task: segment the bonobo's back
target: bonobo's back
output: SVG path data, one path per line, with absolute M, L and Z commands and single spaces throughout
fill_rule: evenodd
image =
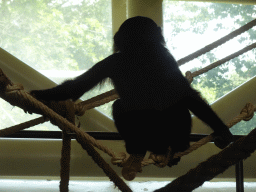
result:
M 181 73 L 175 60 L 168 50 L 165 46 L 166 44 L 161 30 L 152 19 L 139 16 L 138 17 L 134 17 L 127 20 L 123 23 L 114 37 L 114 45 L 116 53 L 116 61 L 113 68 L 111 77 L 114 83 L 116 89 L 127 108 L 132 109 L 130 108 L 139 109 L 137 108 L 145 109 L 152 108 L 161 110 L 169 106 L 177 103 L 181 99 L 187 96 L 192 90 L 188 82 Z
M 133 107 L 137 109 L 138 107 L 142 109 L 149 108 L 162 109 L 177 103 L 181 99 L 188 94 L 191 89 L 187 81 L 180 71 L 175 60 L 165 48 L 158 48 L 143 47 L 145 48 L 135 52 L 116 53 L 119 62 L 116 63 L 112 72 L 112 79 L 116 89 L 120 96 L 129 108 Z

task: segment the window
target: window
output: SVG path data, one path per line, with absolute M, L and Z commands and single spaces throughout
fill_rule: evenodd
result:
M 112 48 L 112 18 L 111 1 L 101 0 L 75 0 L 30 1 L 28 0 L 21 1 L 7 0 L 5 1 L 0 1 L 0 23 L 1 27 L 0 34 L 0 46 L 24 62 L 58 83 L 62 82 L 65 78 L 71 78 L 80 74 L 87 70 L 98 61 L 111 54 Z M 177 60 L 197 50 L 227 34 L 254 19 L 255 15 L 255 6 L 251 5 L 174 1 L 163 0 L 164 14 L 164 34 L 167 41 L 167 45 L 171 52 Z M 192 85 L 200 91 L 210 104 L 225 94 L 231 91 L 256 74 L 255 57 L 255 50 L 252 50 L 194 79 Z M 255 41 L 255 27 L 248 31 L 204 55 L 182 66 L 181 69 L 184 73 L 188 70 L 195 71 L 234 52 Z M 0 109 L 2 113 L 0 119 L 2 123 L 0 129 L 34 118 L 36 115 L 25 115 L 21 109 L 14 108 L 2 100 Z M 255 126 L 256 120 L 254 119 L 249 122 L 241 122 L 232 129 L 234 134 L 246 134 Z M 85 94 L 82 99 L 88 99 L 113 88 L 109 85 L 99 91 L 98 89 Z M 110 109 L 111 103 L 96 108 L 110 117 Z M 36 129 L 45 130 L 52 129 L 50 124 L 38 125 Z
M 34 1 L 26 0 L 22 1 L 6 0 L 0 2 L 0 46 L 7 51 L 24 62 L 53 80 L 58 83 L 64 80 L 78 75 L 87 70 L 98 61 L 106 57 L 112 53 L 112 18 L 111 1 L 101 0 L 64 0 L 42 1 Z M 0 110 L 2 114 L 0 118 L 2 123 L 0 129 L 8 127 L 36 117 L 36 115 L 28 115 L 16 107 L 14 108 L 4 101 L 1 100 L 1 105 Z M 87 99 L 100 93 L 96 88 L 94 91 L 84 95 L 83 99 Z M 46 130 L 54 128 L 49 124 L 38 125 L 35 129 Z M 105 105 L 97 109 L 109 115 L 109 106 Z M 112 88 L 110 86 L 101 90 L 102 93 Z
M 164 34 L 167 41 L 167 45 L 174 57 L 178 60 L 188 55 L 228 34 L 238 28 L 255 19 L 255 13 L 256 7 L 253 5 L 229 4 L 219 3 L 213 3 L 174 1 L 163 0 L 164 10 Z M 211 103 L 225 94 L 231 91 L 249 79 L 256 75 L 255 54 L 255 50 L 252 50 L 198 77 L 194 78 L 192 86 L 201 91 L 201 92 L 208 102 Z M 256 41 L 255 27 L 204 55 L 180 67 L 183 73 L 189 70 L 192 72 L 200 69 L 239 50 Z M 232 128 L 232 132 L 235 134 L 248 134 L 254 127 L 256 122 L 256 118 L 255 118 L 249 122 L 241 122 Z

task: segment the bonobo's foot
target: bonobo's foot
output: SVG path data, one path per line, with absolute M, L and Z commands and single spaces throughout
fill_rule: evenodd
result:
M 131 154 L 130 156 L 124 164 L 123 166 L 122 173 L 123 177 L 127 180 L 130 181 L 134 179 L 137 173 L 138 172 L 142 172 L 141 163 L 144 158 L 145 154 Z
M 162 168 L 166 166 L 166 165 L 170 167 L 174 166 L 172 165 L 177 165 L 180 160 L 180 157 L 176 158 L 174 158 L 175 153 L 171 148 L 170 146 L 169 148 L 166 153 L 167 154 L 155 154 L 151 153 L 151 156 L 149 158 L 153 159 L 155 162 L 157 166 Z
M 181 158 L 179 157 L 177 158 L 171 159 L 168 163 L 167 165 L 170 167 L 173 167 L 171 166 L 176 165 L 180 162 Z
M 172 165 L 177 165 L 180 161 L 181 158 L 180 157 L 176 158 L 174 158 L 175 153 L 172 149 L 171 151 L 170 158 L 168 164 L 166 164 L 170 167 L 174 166 Z

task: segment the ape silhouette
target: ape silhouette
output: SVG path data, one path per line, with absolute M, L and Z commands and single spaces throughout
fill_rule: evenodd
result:
M 128 19 L 123 23 L 114 37 L 114 53 L 96 64 L 83 74 L 73 80 L 69 80 L 51 89 L 30 91 L 32 95 L 41 100 L 64 100 L 71 99 L 75 101 L 85 93 L 99 84 L 104 84 L 106 79 L 110 78 L 120 98 L 113 103 L 113 118 L 117 129 L 126 143 L 126 149 L 129 154 L 145 154 L 147 150 L 151 151 L 158 154 L 165 154 L 169 145 L 172 149 L 173 153 L 186 150 L 189 146 L 189 136 L 191 132 L 191 116 L 189 111 L 193 112 L 196 116 L 211 127 L 216 135 L 215 144 L 220 148 L 226 147 L 233 139 L 232 135 L 226 126 L 214 112 L 211 108 L 190 85 L 179 69 L 177 63 L 166 47 L 161 28 L 157 26 L 155 22 L 148 18 L 139 16 Z

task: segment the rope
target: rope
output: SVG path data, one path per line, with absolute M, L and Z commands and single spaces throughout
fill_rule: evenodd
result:
M 0 96 L 5 100 L 11 104 L 19 107 L 30 113 L 35 112 L 33 113 L 38 113 L 50 118 L 51 123 L 58 126 L 63 131 L 73 132 L 77 135 L 76 140 L 87 152 L 90 155 L 100 168 L 102 168 L 104 172 L 115 184 L 120 190 L 130 192 L 131 190 L 125 183 L 108 164 L 104 160 L 94 148 L 88 143 L 87 138 L 95 141 L 95 139 L 91 137 L 86 133 L 79 129 L 74 125 L 64 118 L 56 113 L 45 105 L 39 101 L 34 98 L 23 90 L 10 91 L 8 90 L 12 90 L 11 84 L 7 86 L 6 92 L 0 91 Z M 110 156 L 115 154 L 109 149 L 104 146 L 103 151 L 108 153 Z M 7 79 L 6 75 L 0 70 L 0 80 Z M 97 142 L 96 146 L 99 146 L 99 142 Z
M 78 104 L 65 105 L 66 107 L 64 112 L 68 114 L 64 115 L 68 120 L 59 115 L 40 102 L 35 99 L 26 92 L 21 84 L 13 84 L 7 76 L 0 69 L 0 96 L 12 105 L 21 107 L 25 112 L 42 114 L 50 118 L 51 123 L 57 125 L 63 132 L 63 143 L 61 161 L 61 173 L 60 192 L 68 192 L 70 164 L 71 139 L 67 132 L 73 132 L 77 135 L 76 139 L 92 158 L 105 173 L 115 184 L 122 191 L 130 192 L 131 190 L 108 164 L 104 160 L 94 148 L 91 144 L 95 146 L 112 157 L 111 162 L 121 167 L 127 159 L 125 153 L 120 153 L 117 155 L 110 149 L 102 145 L 92 137 L 78 129 L 74 124 L 75 114 L 82 116 L 85 112 L 85 111 L 119 98 L 119 97 L 115 90 L 110 91 Z M 188 172 L 186 175 L 179 178 L 164 188 L 156 191 L 176 190 L 174 191 L 190 191 L 199 186 L 207 180 L 210 180 L 218 174 L 223 172 L 230 166 L 243 159 L 248 158 L 255 148 L 249 148 L 248 144 L 248 139 L 252 140 L 256 133 L 255 129 L 247 136 L 247 140 L 238 140 L 242 143 L 236 142 L 217 155 L 213 156 L 206 161 L 202 163 L 196 168 Z M 213 49 L 256 25 L 256 20 L 254 20 L 217 41 L 178 61 L 178 64 L 181 65 Z M 250 45 L 241 50 L 198 71 L 193 73 L 187 71 L 186 76 L 190 83 L 192 82 L 194 77 L 206 72 L 238 56 L 256 47 L 256 43 Z M 0 131 L 0 136 L 8 135 L 29 127 L 47 121 L 43 116 L 34 120 L 17 125 Z M 164 156 L 159 157 L 154 155 L 149 156 L 153 159 L 142 160 L 142 167 L 151 164 L 155 164 L 160 167 L 166 166 L 171 155 L 170 149 L 166 157 Z M 227 126 L 230 127 L 243 119 L 247 121 L 251 119 L 254 114 L 255 108 L 252 104 L 248 104 L 241 112 L 242 113 Z M 192 145 L 189 149 L 184 152 L 175 154 L 173 158 L 181 157 L 190 153 L 213 139 L 211 134 Z M 242 155 L 230 164 L 230 154 L 235 155 L 237 154 L 232 151 L 235 149 Z M 216 171 L 212 167 L 216 166 L 216 161 L 220 162 Z M 70 105 L 73 109 L 73 113 L 69 109 Z M 188 184 L 187 180 L 193 181 Z M 250 146 L 256 145 L 251 141 L 252 143 Z M 72 120 L 69 115 L 72 113 Z M 58 102 L 57 107 L 61 107 Z M 225 157 L 226 153 L 229 157 Z M 183 182 L 183 186 L 179 184 Z M 198 176 L 199 171 L 201 175 Z M 221 157 L 222 161 L 219 160 Z
M 220 65 L 225 63 L 234 58 L 239 56 L 240 55 L 253 49 L 256 47 L 256 43 L 254 43 L 250 45 L 230 55 L 218 61 L 213 63 L 206 67 L 193 73 L 192 74 L 193 77 L 198 76 L 209 71 L 210 70 Z
M 243 120 L 246 121 L 250 120 L 254 115 L 254 111 L 256 110 L 256 107 L 252 106 L 254 105 L 250 103 L 247 103 L 243 109 L 242 109 L 240 114 L 233 119 L 232 121 L 227 124 L 228 128 L 230 128 L 234 125 Z M 188 149 L 183 152 L 176 153 L 173 158 L 178 158 L 187 155 L 196 150 L 200 147 L 212 141 L 214 137 L 213 138 L 213 134 L 209 134 L 211 135 L 207 136 L 191 145 Z M 142 166 L 147 166 L 151 164 L 155 164 L 155 161 L 152 159 L 147 159 L 142 162 Z
M 119 98 L 118 94 L 117 93 L 113 88 L 112 90 L 94 97 L 88 100 L 75 104 L 75 108 L 76 114 L 77 115 L 81 116 L 84 115 L 85 111 L 104 104 Z M 223 64 L 232 59 L 233 59 L 238 56 L 255 48 L 256 47 L 256 43 L 254 43 L 250 45 L 226 57 L 218 61 L 211 64 L 204 68 L 192 73 L 190 71 L 186 72 L 186 77 L 190 83 L 192 82 L 194 77 L 198 76 L 214 68 Z
M 256 108 L 251 103 L 247 103 L 239 115 L 235 117 L 232 121 L 227 124 L 227 127 L 230 128 L 234 125 L 238 123 L 243 120 L 246 121 L 248 120 L 246 119 L 252 118 L 254 114 L 254 112 Z M 212 134 L 210 135 L 205 137 L 192 145 L 191 146 L 189 149 L 183 152 L 178 153 L 174 155 L 174 158 L 181 157 L 188 154 L 202 146 L 209 142 L 211 142 L 213 140 L 213 136 Z
M 193 78 L 198 76 L 209 71 L 210 70 L 223 64 L 229 61 L 230 60 L 235 58 L 243 54 L 244 53 L 249 51 L 255 48 L 256 47 L 256 43 L 254 43 L 250 45 L 230 55 L 218 61 L 211 64 L 204 68 L 199 70 L 192 73 L 189 71 L 185 73 L 186 77 L 190 83 L 193 81 Z
M 67 131 L 63 130 L 62 148 L 61 153 L 61 167 L 60 176 L 61 178 L 60 185 L 59 187 L 61 192 L 67 192 L 69 191 L 69 187 L 70 169 L 70 162 L 71 156 L 70 158 L 71 152 L 71 136 L 67 134 L 69 133 Z M 57 102 L 51 102 L 50 105 L 53 110 L 65 118 L 74 125 L 75 125 L 75 116 L 74 103 L 69 100 L 65 101 Z
M 60 177 L 61 179 L 59 187 L 60 188 L 60 192 L 67 192 L 69 191 L 69 187 L 70 169 L 70 165 L 71 143 L 71 136 L 66 133 L 63 131 L 62 147 L 61 154 L 61 166 Z
M 87 140 L 83 140 L 83 131 L 80 135 L 80 130 L 66 120 L 62 117 L 56 114 L 51 117 L 51 122 L 53 122 L 58 125 L 63 130 L 69 130 L 74 131 L 77 135 L 77 140 L 88 153 L 95 161 L 104 171 L 110 178 L 110 180 L 115 182 L 116 185 L 116 183 L 120 184 L 120 180 L 116 178 L 119 177 L 114 172 L 115 176 L 111 174 L 107 174 L 110 172 L 111 168 L 109 165 L 104 163 L 104 161 L 99 161 L 101 158 L 99 154 L 96 152 L 95 154 L 95 149 L 89 144 Z M 11 100 L 10 104 L 14 104 L 13 103 L 11 98 L 15 98 L 18 97 L 17 95 L 21 96 L 25 94 L 29 98 L 33 101 L 27 101 L 27 100 L 23 98 L 19 99 L 16 99 L 16 102 L 19 101 L 23 101 L 18 103 L 25 102 L 29 104 L 29 106 L 34 105 L 36 105 L 41 102 L 35 100 L 35 99 L 22 90 L 18 91 L 12 91 L 9 93 L 1 93 L 2 98 L 3 98 L 8 101 L 7 97 Z M 250 120 L 252 117 L 254 113 L 255 108 L 252 104 L 248 103 L 245 107 L 246 108 L 242 109 L 241 114 L 235 118 L 232 122 L 228 124 L 229 127 L 242 120 Z M 40 104 L 39 110 L 40 109 L 41 110 L 43 114 L 49 117 L 51 116 L 50 114 L 55 112 L 48 108 L 43 104 Z M 123 181 L 121 181 L 122 185 L 118 188 L 123 191 L 132 191 L 128 188 L 124 187 Z M 211 135 L 210 136 L 203 138 L 204 142 L 202 143 L 206 143 L 212 140 Z M 179 157 L 180 157 L 186 154 L 175 154 L 174 158 Z M 20 106 L 15 102 L 14 101 L 15 105 Z M 35 111 L 39 111 L 37 108 Z M 64 128 L 64 125 L 66 125 L 66 128 Z M 108 175 L 112 175 L 111 177 Z M 206 139 L 209 138 L 211 139 Z M 52 120 L 53 117 L 53 121 Z
M 29 128 L 36 125 L 43 123 L 47 121 L 49 121 L 49 119 L 44 117 L 40 117 L 35 119 L 19 124 L 20 125 L 15 125 L 8 128 L 2 129 L 0 131 L 0 137 L 2 137 L 13 134 L 24 129 Z
M 256 19 L 255 19 L 250 22 L 236 30 L 232 32 L 218 40 L 212 43 L 197 51 L 177 61 L 179 66 L 180 66 L 202 55 L 214 49 L 228 41 L 241 34 L 250 29 L 256 25 Z
M 0 96 L 5 100 L 14 106 L 17 106 L 21 108 L 26 112 L 32 113 L 32 112 L 40 114 L 43 114 L 48 117 L 50 118 L 56 113 L 52 110 L 47 108 L 44 104 L 39 101 L 38 101 L 28 93 L 23 90 L 18 90 L 20 91 L 13 91 L 4 93 L 0 93 Z M 73 132 L 79 135 L 79 137 L 83 138 L 91 143 L 96 147 L 106 153 L 110 156 L 113 157 L 115 156 L 114 152 L 86 133 L 82 131 L 75 126 L 71 124 L 68 121 L 69 125 L 68 128 L 70 132 Z M 51 124 L 52 122 L 55 126 L 59 121 L 64 121 L 67 122 L 67 120 L 61 117 L 61 120 L 56 118 L 51 118 Z M 66 123 L 62 122 L 62 125 Z
M 227 35 L 222 38 L 191 54 L 177 61 L 179 65 L 181 65 L 193 59 L 198 57 L 226 42 L 239 35 L 248 30 L 256 25 L 256 19 L 255 19 L 250 22 L 236 30 Z M 113 88 L 112 90 L 94 97 L 88 100 L 79 103 L 75 105 L 76 115 L 82 116 L 83 115 L 85 111 L 104 104 L 119 98 L 118 94 L 117 93 Z M 227 57 L 214 63 L 213 63 L 206 67 L 196 72 L 192 73 L 190 71 L 186 72 L 186 77 L 190 83 L 193 81 L 193 77 L 199 76 L 200 75 L 226 62 L 252 49 L 256 47 L 256 43 L 254 43 L 250 45 L 239 51 L 234 53 Z
M 85 111 L 99 106 L 114 100 L 119 98 L 118 94 L 117 94 L 116 90 L 113 89 L 107 92 L 94 97 L 90 99 L 79 103 L 75 105 L 75 107 L 76 115 L 80 116 L 84 115 Z
M 211 157 L 204 162 L 200 163 L 196 168 L 192 169 L 186 174 L 182 176 L 171 182 L 171 183 L 160 189 L 155 191 L 155 192 L 178 191 L 191 191 L 200 186 L 206 181 L 208 181 L 212 179 L 219 174 L 222 173 L 231 166 L 235 164 L 244 159 L 248 158 L 256 149 L 256 128 L 245 137 L 241 138 L 223 150 L 219 153 Z
M 68 128 L 71 132 L 75 132 L 78 136 L 77 138 L 83 138 L 80 140 L 87 140 L 93 145 L 107 154 L 112 157 L 111 162 L 116 165 L 121 166 L 127 159 L 125 153 L 123 153 L 115 154 L 112 150 L 107 147 L 103 145 L 92 137 L 78 129 L 73 125 L 69 125 Z M 26 97 L 33 101 L 32 103 L 34 103 L 39 102 L 36 100 L 31 96 L 27 93 L 22 90 L 14 92 L 15 91 L 13 91 L 0 96 L 15 106 L 24 107 L 24 102 L 26 106 L 32 106 L 31 101 L 29 102 L 25 99 Z M 174 156 L 174 158 L 181 157 L 190 153 L 200 147 L 213 140 L 213 137 L 214 136 L 210 135 L 206 137 L 197 142 L 192 145 L 191 145 L 189 149 L 183 152 L 177 153 Z M 230 127 L 243 119 L 245 120 L 249 118 L 248 117 L 247 111 L 250 111 L 250 114 L 253 114 L 252 109 L 254 110 L 254 106 L 251 105 L 253 104 L 247 104 L 240 114 L 231 122 L 226 126 Z M 152 159 L 144 159 L 142 162 L 142 166 L 145 166 L 157 163 Z M 38 111 L 39 106 L 33 106 L 35 107 L 34 111 Z M 40 109 L 41 113 L 45 114 L 44 108 Z M 54 120 L 51 119 L 51 123 L 55 124 Z M 101 97 L 98 96 L 94 98 L 95 100 Z M 25 111 L 29 111 L 29 109 L 25 109 Z M 15 103 L 14 101 L 18 102 L 20 103 Z M 50 117 L 50 113 L 49 115 L 45 115 Z M 100 102 L 103 100 L 99 100 Z M 249 108 L 251 109 L 246 109 Z
M 111 90 L 111 91 L 104 93 L 93 98 L 75 105 L 75 110 L 76 114 L 82 115 L 85 111 L 94 107 L 99 106 L 106 103 L 118 98 L 118 96 L 115 90 Z M 121 166 L 127 158 L 122 154 L 117 154 L 119 155 L 114 154 L 114 152 L 108 148 L 102 145 L 92 137 L 85 133 L 79 133 L 82 134 L 84 138 L 90 141 L 94 146 L 103 151 L 112 157 L 112 163 Z M 239 55 L 244 53 L 245 52 L 250 50 L 256 46 L 256 43 L 253 44 L 225 58 L 220 61 L 216 62 L 205 68 L 193 73 L 189 72 L 186 73 L 186 76 L 190 82 L 192 81 L 194 77 L 203 73 Z M 213 137 L 214 136 L 210 135 L 205 138 L 195 143 L 187 150 L 181 153 L 176 154 L 175 153 L 174 158 L 179 157 L 181 157 L 190 153 L 198 148 L 203 145 L 204 145 L 209 142 L 212 141 Z M 29 111 L 29 108 L 33 108 L 35 106 L 29 106 L 32 105 L 28 102 L 22 102 L 24 103 L 20 107 L 24 109 L 25 112 Z M 154 164 L 156 163 L 153 159 L 149 159 L 147 160 L 143 160 L 142 162 L 142 166 L 145 166 L 150 164 Z M 7 86 L 7 92 L 11 93 L 12 92 L 18 89 L 17 85 L 10 84 L 13 86 Z M 17 95 L 21 94 L 19 98 L 19 96 L 14 96 L 14 98 L 10 100 L 18 100 L 22 97 L 21 91 L 18 91 Z M 8 101 L 9 102 L 13 105 L 17 105 L 15 103 Z M 10 79 L 7 79 L 6 82 L 10 83 Z M 34 111 L 34 112 L 39 113 L 38 111 Z M 22 96 L 26 97 L 26 94 Z
M 0 79 L 0 85 L 1 97 L 13 105 L 21 107 L 26 112 L 32 112 L 42 114 L 48 114 L 45 116 L 51 117 L 55 114 L 51 111 L 47 111 L 48 109 L 39 102 L 32 97 L 26 92 L 21 89 L 23 89 L 22 85 L 13 84 L 3 73 L 4 72 L 0 71 L 0 75 L 2 75 Z M 102 145 L 92 137 L 85 133 L 81 131 L 74 126 L 68 125 L 64 128 L 60 126 L 67 123 L 62 121 L 64 120 L 58 117 L 56 118 L 51 118 L 51 122 L 58 125 L 62 129 L 67 131 L 68 130 L 76 133 L 78 142 L 82 145 L 87 145 L 83 142 L 89 142 L 93 145 L 98 148 L 112 157 L 112 163 L 121 166 L 127 158 L 126 157 L 125 153 L 116 154 L 108 148 Z M 74 105 L 76 115 L 83 115 L 85 111 L 101 105 L 116 99 L 119 97 L 115 90 L 111 90 L 111 91 L 104 93 L 93 98 L 89 100 Z M 197 76 L 213 68 L 222 64 L 239 55 L 256 47 L 256 43 L 251 45 L 221 60 L 210 65 L 205 68 L 193 73 L 189 72 L 186 73 L 186 76 L 191 83 L 194 77 Z M 209 135 L 198 142 L 194 144 L 186 151 L 182 153 L 175 154 L 174 158 L 183 156 L 195 150 L 199 147 L 207 143 L 213 139 L 213 135 Z M 231 40 L 232 35 L 242 33 L 241 31 L 246 29 L 247 30 L 255 25 L 256 25 L 256 20 L 253 21 L 226 36 L 222 40 L 228 37 L 228 35 Z M 151 159 L 142 161 L 142 166 L 153 164 L 157 163 Z M 7 129 L 2 131 L 3 136 L 17 131 L 14 129 L 8 133 Z M 210 49 L 214 49 L 209 45 L 204 48 L 204 51 Z M 85 148 L 92 151 L 89 146 L 82 146 Z M 219 41 L 214 42 L 215 46 L 219 43 L 216 42 L 221 42 L 221 38 Z M 16 127 L 18 130 L 25 129 Z M 183 61 L 178 61 L 180 65 Z M 197 54 L 201 51 L 199 50 Z

